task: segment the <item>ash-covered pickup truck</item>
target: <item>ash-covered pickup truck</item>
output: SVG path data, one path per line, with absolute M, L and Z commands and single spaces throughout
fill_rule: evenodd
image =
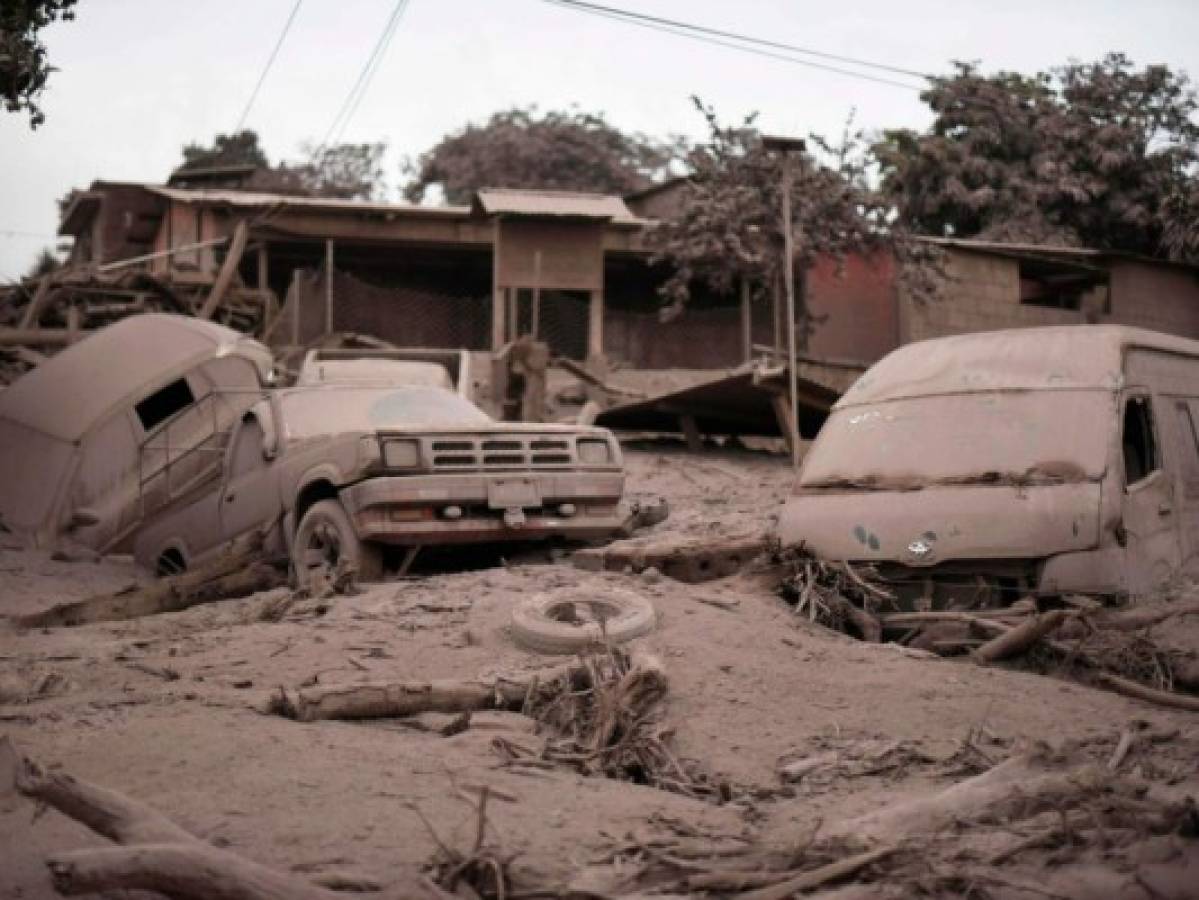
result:
M 461 395 L 438 386 L 371 386 L 344 382 L 275 390 L 249 409 L 229 438 L 222 478 L 194 499 L 148 525 L 136 538 L 134 554 L 141 563 L 164 573 L 186 569 L 252 529 L 266 529 L 268 552 L 290 556 L 299 583 L 305 584 L 348 563 L 367 582 L 383 575 L 385 547 L 560 538 L 585 539 L 609 537 L 623 525 L 624 470 L 619 444 L 607 429 L 547 424 L 501 423 L 493 420 Z

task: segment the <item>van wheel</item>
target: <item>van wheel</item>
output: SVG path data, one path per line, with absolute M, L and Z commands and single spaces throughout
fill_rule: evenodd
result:
M 182 554 L 179 550 L 173 548 L 165 551 L 158 558 L 155 568 L 157 577 L 166 577 L 181 574 L 187 570 L 187 566 Z
M 306 512 L 298 526 L 293 547 L 293 563 L 298 588 L 311 588 L 317 583 L 330 583 L 348 566 L 356 571 L 356 580 L 363 582 L 380 581 L 383 574 L 383 555 L 381 547 L 360 540 L 340 502 L 334 499 L 318 501 Z

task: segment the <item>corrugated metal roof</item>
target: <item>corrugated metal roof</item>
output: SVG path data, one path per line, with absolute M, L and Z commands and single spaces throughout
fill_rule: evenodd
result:
M 588 219 L 620 223 L 635 224 L 640 223 L 619 196 L 563 191 L 503 189 L 488 189 L 477 191 L 474 209 L 487 215 L 497 215 Z
M 275 207 L 289 207 L 352 213 L 359 212 L 378 214 L 396 213 L 410 215 L 421 215 L 455 217 L 464 217 L 470 213 L 469 207 L 457 206 L 430 207 L 404 204 L 394 204 L 316 197 L 306 197 L 271 193 L 221 189 L 186 189 L 155 185 L 144 185 L 148 191 L 180 202 L 216 204 L 252 208 Z

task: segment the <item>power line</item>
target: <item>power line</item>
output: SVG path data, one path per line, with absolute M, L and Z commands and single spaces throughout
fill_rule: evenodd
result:
M 234 134 L 239 133 L 242 129 L 267 75 L 271 69 L 302 4 L 303 0 L 297 0 L 267 60 L 234 130 Z
M 342 122 L 335 137 L 334 143 L 339 143 L 363 99 L 369 90 L 371 84 L 387 53 L 395 33 L 412 0 L 403 0 L 403 5 L 398 14 L 391 23 L 382 47 L 365 79 L 362 86 Z
M 41 239 L 57 240 L 60 236 L 56 234 L 40 233 L 17 229 L 0 228 L 0 236 L 9 237 L 21 237 Z
M 397 0 L 394 7 L 361 71 L 326 132 L 318 148 L 318 152 L 328 146 L 335 132 L 340 137 L 367 88 L 389 44 L 399 22 L 410 0 Z
M 910 89 L 917 89 L 912 85 L 831 66 L 823 65 L 791 56 L 768 52 L 758 48 L 768 48 L 840 62 L 925 80 L 933 77 L 925 73 L 854 57 L 825 52 L 787 43 L 769 40 L 667 18 L 649 15 L 579 0 L 542 0 L 556 6 L 662 31 L 781 60 L 872 81 Z

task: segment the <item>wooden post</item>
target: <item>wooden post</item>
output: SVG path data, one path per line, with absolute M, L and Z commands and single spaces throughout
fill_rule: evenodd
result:
M 40 280 L 31 301 L 24 311 L 18 327 L 24 329 L 33 328 L 37 326 L 42 313 L 48 304 L 52 280 L 51 275 L 44 275 Z
M 798 470 L 800 465 L 797 400 L 796 308 L 794 282 L 794 239 L 791 202 L 793 171 L 790 154 L 784 151 L 783 160 L 782 210 L 784 233 L 784 272 L 786 296 L 786 321 L 789 419 L 790 430 L 788 437 L 791 453 L 793 469 Z
M 220 269 L 206 299 L 197 314 L 200 319 L 211 319 L 219 307 L 236 274 L 246 246 L 248 230 L 245 220 L 239 220 L 234 229 L 230 246 Z M 197 248 L 197 255 L 203 251 Z
M 531 323 L 530 334 L 536 340 L 539 335 L 540 309 L 540 292 L 542 257 L 541 250 L 536 250 L 534 256 L 534 281 L 532 297 Z
M 500 284 L 500 272 L 501 232 L 500 221 L 497 216 L 493 221 L 493 268 L 492 291 L 492 347 L 493 353 L 499 351 L 505 343 L 505 324 L 506 316 L 504 288 Z
M 68 337 L 68 343 L 72 344 L 79 340 L 81 329 L 81 312 L 78 306 L 73 303 L 67 307 L 66 317 Z
M 300 322 L 302 293 L 300 283 L 300 270 L 293 268 L 292 273 L 291 285 L 289 291 L 289 299 L 292 312 L 292 346 L 296 347 L 300 346 Z M 284 305 L 288 305 L 287 300 Z
M 333 239 L 326 239 L 325 277 L 325 333 L 330 335 L 333 331 L 333 288 L 332 284 L 334 261 L 334 243 Z
M 257 281 L 258 289 L 264 292 L 269 289 L 268 253 L 266 243 L 259 244 L 257 252 Z
M 752 326 L 751 303 L 751 293 L 748 279 L 742 276 L 740 283 L 741 308 L 742 354 L 744 362 L 749 362 L 752 358 Z
M 509 340 L 516 340 L 519 335 L 519 314 L 520 289 L 515 287 L 506 291 L 506 311 L 507 327 L 506 325 L 507 336 Z
M 589 306 L 588 353 L 589 359 L 602 358 L 604 351 L 603 332 L 604 310 L 603 289 L 590 291 Z

